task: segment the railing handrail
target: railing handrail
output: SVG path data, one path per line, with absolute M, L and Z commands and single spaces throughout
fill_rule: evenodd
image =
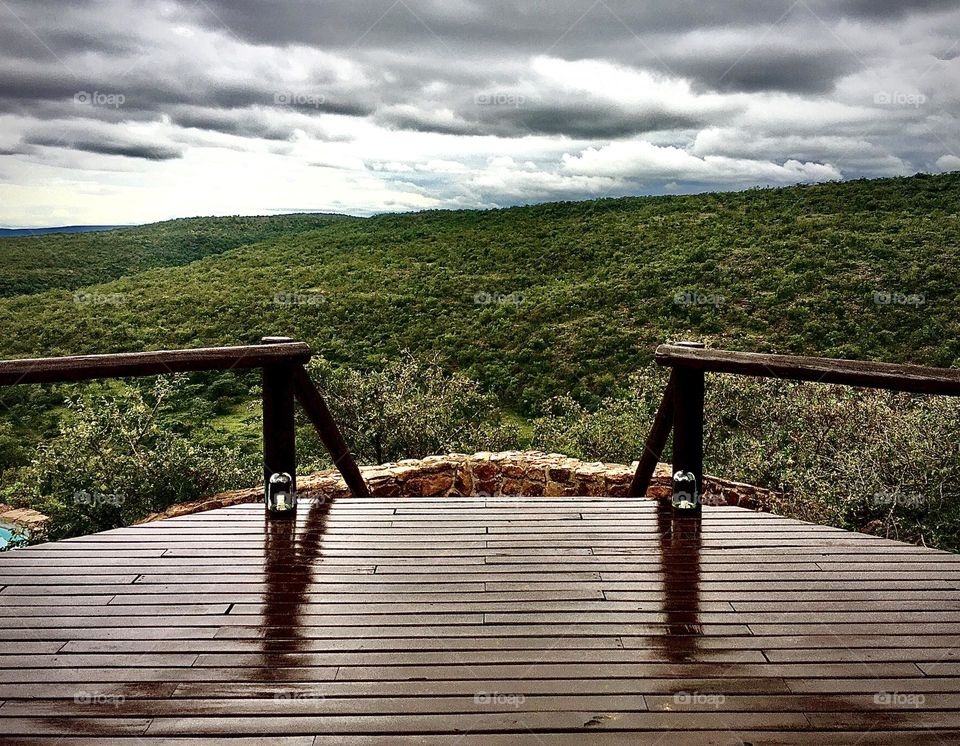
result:
M 674 435 L 673 470 L 692 472 L 700 489 L 703 483 L 704 380 L 706 372 L 842 385 L 935 395 L 960 396 L 960 369 L 801 356 L 739 352 L 705 348 L 702 344 L 686 342 L 660 345 L 655 352 L 655 360 L 659 365 L 671 368 L 671 374 L 628 494 L 634 498 L 645 495 L 672 430 Z
M 265 484 L 273 473 L 287 472 L 296 480 L 296 467 L 294 401 L 300 401 L 351 492 L 356 496 L 369 496 L 370 492 L 321 394 L 314 385 L 304 367 L 312 355 L 309 345 L 283 337 L 263 337 L 261 344 L 241 346 L 8 360 L 0 361 L 0 386 L 43 383 L 66 383 L 110 378 L 135 377 L 218 370 L 226 371 L 260 368 L 263 372 L 263 439 Z
M 835 384 L 927 394 L 960 396 L 960 369 L 801 356 L 739 352 L 671 344 L 657 347 L 654 358 L 659 365 L 675 368 L 680 367 L 697 370 L 750 376 Z
M 109 378 L 150 376 L 174 373 L 259 368 L 279 362 L 303 364 L 309 361 L 312 352 L 307 344 L 293 341 L 284 343 L 127 353 L 5 360 L 0 361 L 0 386 L 36 383 L 62 383 Z

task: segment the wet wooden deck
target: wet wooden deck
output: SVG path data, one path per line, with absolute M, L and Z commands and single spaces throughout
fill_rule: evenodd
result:
M 960 743 L 960 557 L 736 508 L 707 508 L 701 523 L 677 522 L 651 501 L 601 498 L 351 499 L 302 509 L 297 523 L 264 522 L 261 505 L 241 506 L 0 554 L 0 741 L 12 743 L 197 743 L 196 739 L 242 744 L 493 744 Z

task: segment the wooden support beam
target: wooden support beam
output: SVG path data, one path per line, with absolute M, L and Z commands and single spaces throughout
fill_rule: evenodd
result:
M 694 473 L 697 489 L 702 496 L 703 490 L 703 451 L 705 380 L 704 371 L 697 368 L 677 367 L 672 370 L 674 383 L 673 430 L 674 435 L 672 472 L 684 471 Z M 689 351 L 695 353 L 704 352 L 704 344 L 697 342 L 680 342 L 672 345 L 673 349 Z
M 628 494 L 631 497 L 645 497 L 657 465 L 660 461 L 673 424 L 674 409 L 675 373 L 671 372 L 664 394 L 656 414 Z
M 676 383 L 674 391 L 673 458 L 672 472 L 682 471 L 694 473 L 697 488 L 702 496 L 703 490 L 703 452 L 705 379 L 703 370 L 675 369 Z
M 295 396 L 314 425 L 323 443 L 333 459 L 335 467 L 339 470 L 351 492 L 357 497 L 370 497 L 370 492 L 349 449 L 344 440 L 322 396 L 302 366 L 294 366 L 293 375 Z

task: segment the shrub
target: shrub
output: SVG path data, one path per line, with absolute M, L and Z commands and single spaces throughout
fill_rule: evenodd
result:
M 604 398 L 597 408 L 588 409 L 568 395 L 550 399 L 544 406 L 542 415 L 533 421 L 533 442 L 536 447 L 586 460 L 598 460 L 621 463 L 629 463 L 638 458 L 643 451 L 646 439 L 667 380 L 667 375 L 661 368 L 649 367 L 631 376 L 629 388 L 618 396 Z
M 956 435 L 960 421 L 960 402 L 954 399 L 834 386 L 716 376 L 711 379 L 708 409 L 707 458 L 712 472 L 781 490 L 786 495 L 778 510 L 807 520 L 876 533 L 891 538 L 949 548 L 960 547 L 960 448 Z
M 363 372 L 351 369 L 335 369 L 321 359 L 313 360 L 308 369 L 324 395 L 332 414 L 358 461 L 378 464 L 405 458 L 421 458 L 427 455 L 484 448 L 494 450 L 515 446 L 520 440 L 519 428 L 504 422 L 495 397 L 482 391 L 479 384 L 461 373 L 447 374 L 435 359 L 422 360 L 405 353 L 400 359 L 373 371 Z M 317 437 L 299 438 L 302 461 L 322 461 L 325 455 Z
M 0 472 L 11 466 L 22 462 L 25 458 L 23 442 L 22 438 L 8 422 L 0 422 Z
M 175 430 L 174 424 L 161 418 L 164 403 L 180 382 L 161 377 L 149 392 L 121 383 L 114 394 L 71 398 L 65 403 L 69 413 L 56 436 L 41 446 L 29 465 L 18 471 L 14 493 L 16 502 L 28 505 L 50 516 L 49 538 L 54 539 L 125 526 L 148 514 L 175 504 L 255 482 L 259 472 L 258 465 L 235 449 L 204 446 Z
M 771 508 L 793 517 L 950 549 L 960 549 L 960 423 L 960 403 L 956 399 L 721 375 L 708 376 L 705 433 L 705 467 L 709 473 L 774 489 L 784 494 Z M 631 378 L 631 389 L 619 397 L 605 399 L 598 408 L 589 411 L 566 396 L 550 401 L 543 415 L 534 422 L 535 446 L 591 460 L 631 462 L 640 455 L 666 381 L 664 372 L 647 370 Z

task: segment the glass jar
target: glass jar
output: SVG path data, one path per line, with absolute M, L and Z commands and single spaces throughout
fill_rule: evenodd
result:
M 694 474 L 688 471 L 678 471 L 673 474 L 672 493 L 672 507 L 676 512 L 686 514 L 698 514 L 701 510 L 701 498 L 700 489 Z
M 267 513 L 272 516 L 283 517 L 295 515 L 297 507 L 297 499 L 296 492 L 293 486 L 293 479 L 289 473 L 284 472 L 272 474 L 266 486 L 265 497 L 265 505 Z

